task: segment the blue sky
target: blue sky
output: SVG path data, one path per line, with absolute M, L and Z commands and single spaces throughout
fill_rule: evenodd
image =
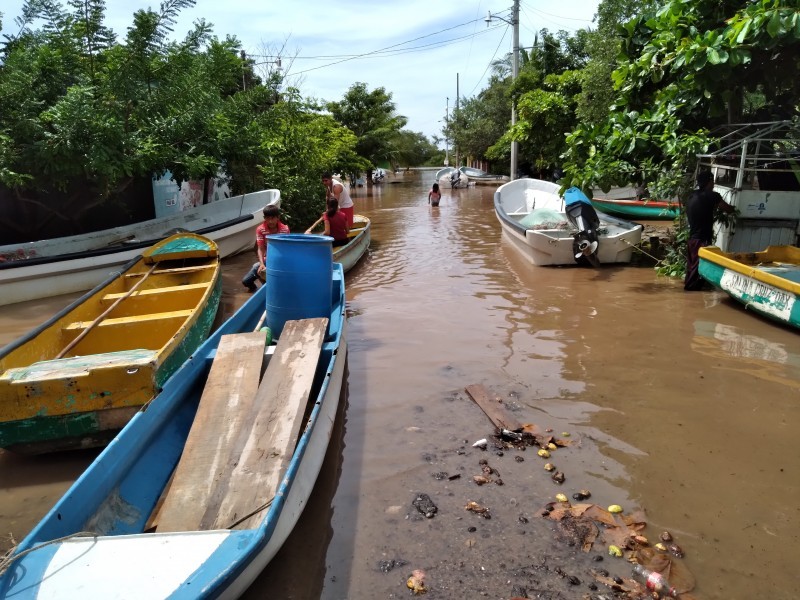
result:
M 198 0 L 195 7 L 184 11 L 175 29 L 175 37 L 183 37 L 195 20 L 202 18 L 213 24 L 216 36 L 236 35 L 249 55 L 266 62 L 280 54 L 282 67 L 289 83 L 299 88 L 304 96 L 327 100 L 339 100 L 354 82 L 365 82 L 370 91 L 381 86 L 391 93 L 398 112 L 409 119 L 408 128 L 431 136 L 440 133 L 449 102 L 450 111 L 454 109 L 457 83 L 460 97 L 472 97 L 484 88 L 490 71 L 490 63 L 510 52 L 512 45 L 512 28 L 500 19 L 488 26 L 484 19 L 488 11 L 510 19 L 511 0 L 406 0 L 402 3 L 352 0 L 337 3 L 317 0 L 296 1 Z M 532 46 L 535 31 L 543 28 L 572 31 L 590 26 L 597 6 L 597 0 L 564 0 L 544 3 L 522 0 L 520 17 L 520 46 Z M 158 10 L 158 2 L 143 0 L 106 0 L 106 22 L 122 39 L 136 9 L 151 8 Z M 2 4 L 3 34 L 16 32 L 15 20 L 22 5 L 22 0 L 5 0 Z

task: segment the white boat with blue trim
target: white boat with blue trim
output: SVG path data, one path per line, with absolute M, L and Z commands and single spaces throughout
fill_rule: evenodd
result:
M 221 259 L 252 248 L 255 228 L 260 221 L 263 208 L 269 204 L 280 206 L 281 199 L 279 190 L 272 189 L 255 192 L 208 203 L 183 212 L 142 222 L 84 234 L 25 243 L 0 246 L 0 306 L 91 289 L 140 253 L 144 249 L 177 232 L 189 232 L 205 236 L 215 242 Z
M 275 555 L 298 520 L 319 474 L 332 432 L 344 380 L 347 354 L 343 266 L 330 262 L 330 306 L 322 319 L 318 310 L 286 320 L 275 345 L 269 345 L 261 324 L 272 293 L 265 285 L 216 331 L 165 385 L 162 393 L 129 423 L 18 547 L 0 578 L 0 599 L 79 598 L 83 599 L 238 598 Z M 307 273 L 298 273 L 281 282 L 286 294 L 307 295 Z M 259 383 L 264 359 L 269 361 Z M 292 289 L 292 277 L 302 288 Z

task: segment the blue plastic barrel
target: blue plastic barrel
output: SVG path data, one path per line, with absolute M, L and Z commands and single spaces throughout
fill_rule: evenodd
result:
M 266 322 L 274 337 L 279 338 L 287 320 L 321 317 L 330 317 L 332 305 L 332 237 L 319 235 L 291 234 L 267 235 L 266 280 Z

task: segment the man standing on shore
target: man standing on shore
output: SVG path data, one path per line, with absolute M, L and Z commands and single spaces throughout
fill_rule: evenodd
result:
M 714 235 L 713 230 L 715 210 L 718 208 L 727 214 L 735 211 L 734 207 L 724 201 L 721 195 L 714 191 L 714 176 L 709 170 L 698 173 L 697 180 L 697 189 L 692 192 L 686 204 L 686 214 L 689 226 L 689 239 L 687 245 L 687 262 L 684 289 L 688 291 L 699 291 L 703 289 L 705 283 L 699 273 L 699 249 L 709 245 L 713 242 Z

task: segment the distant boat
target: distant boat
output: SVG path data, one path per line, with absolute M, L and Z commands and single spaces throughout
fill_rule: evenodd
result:
M 731 253 L 724 252 L 717 247 L 709 246 L 699 250 L 699 273 L 703 278 L 714 286 L 726 292 L 729 296 L 742 304 L 748 309 L 770 319 L 800 329 L 800 248 L 793 246 L 769 246 L 764 251 Z
M 468 187 L 469 181 L 469 177 L 461 172 L 460 170 L 453 167 L 446 167 L 436 172 L 435 177 L 435 182 L 439 184 L 441 189 L 458 189 Z
M 509 176 L 501 175 L 495 175 L 487 173 L 480 169 L 462 166 L 459 169 L 463 176 L 467 176 L 468 180 L 478 185 L 502 185 L 510 180 Z
M 494 194 L 495 211 L 505 236 L 517 250 L 521 253 L 534 265 L 573 265 L 586 262 L 593 264 L 627 263 L 631 260 L 633 247 L 641 241 L 642 225 L 595 212 L 589 204 L 577 211 L 570 208 L 559 194 L 560 186 L 550 182 L 534 179 L 517 179 L 501 186 Z M 595 226 L 590 223 L 595 217 L 599 223 Z
M 279 551 L 308 503 L 331 438 L 345 378 L 347 356 L 344 277 L 341 265 L 333 265 L 330 272 L 331 297 L 327 318 L 287 320 L 276 345 L 269 345 L 261 326 L 265 304 L 269 303 L 270 286 L 263 286 L 205 342 L 167 383 L 158 398 L 133 418 L 15 550 L 0 581 L 0 598 L 79 598 L 83 600 L 191 598 L 238 598 Z M 305 274 L 296 272 L 282 283 L 288 296 L 305 299 L 309 291 Z
M 187 231 L 206 236 L 217 244 L 221 259 L 253 248 L 256 225 L 262 220 L 262 209 L 268 204 L 280 206 L 280 191 L 273 189 L 233 197 L 199 206 L 193 209 L 147 221 L 84 234 L 25 243 L 0 246 L 0 306 L 91 289 L 124 264 L 158 241 L 178 231 Z
M 645 200 L 615 199 L 593 197 L 591 201 L 595 208 L 607 214 L 628 219 L 657 220 L 674 220 L 680 212 L 680 203 L 673 201 Z
M 174 235 L 154 245 L 118 273 L 35 329 L 0 350 L 0 447 L 22 452 L 33 453 L 105 444 L 144 405 L 156 396 L 164 383 L 206 338 L 214 321 L 221 294 L 221 284 L 218 248 L 212 240 L 185 232 Z
M 372 174 L 372 180 L 375 184 L 383 182 L 386 176 L 385 170 L 381 168 L 377 168 Z
M 370 236 L 371 222 L 369 218 L 363 215 L 354 215 L 354 223 L 348 234 L 350 238 L 349 242 L 345 245 L 333 248 L 333 261 L 342 264 L 345 273 L 355 266 L 364 255 L 368 249 L 371 241 Z

